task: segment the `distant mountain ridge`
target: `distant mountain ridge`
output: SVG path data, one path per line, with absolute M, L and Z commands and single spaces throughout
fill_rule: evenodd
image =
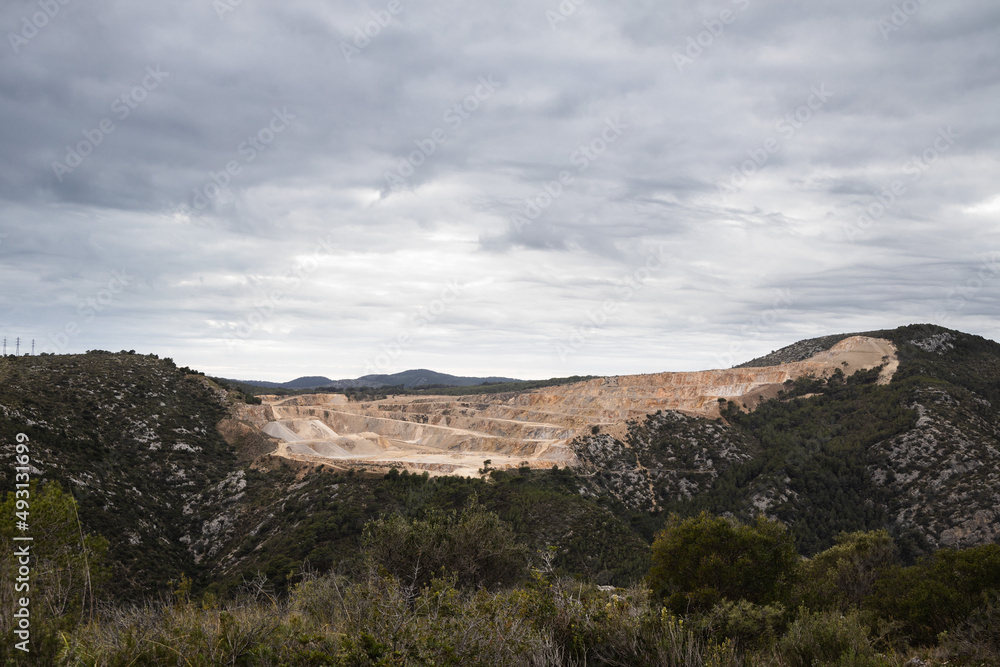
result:
M 430 386 L 456 386 L 463 387 L 480 385 L 487 383 L 521 382 L 517 379 L 504 377 L 474 377 L 456 376 L 425 369 L 412 369 L 393 374 L 372 374 L 353 379 L 333 380 L 323 376 L 304 376 L 284 383 L 253 380 L 228 380 L 234 382 L 267 388 L 302 389 L 312 389 L 329 388 L 334 389 L 391 387 L 401 385 L 408 389 Z

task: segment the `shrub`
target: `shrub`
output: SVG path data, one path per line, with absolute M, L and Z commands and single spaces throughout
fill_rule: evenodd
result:
M 950 659 L 955 659 L 973 664 L 1000 664 L 1000 595 L 995 595 L 989 602 L 975 611 L 953 630 L 946 633 L 941 640 L 942 647 Z
M 890 664 L 875 651 L 864 627 L 855 612 L 844 614 L 832 611 L 812 612 L 800 607 L 799 617 L 790 625 L 787 633 L 779 640 L 777 649 L 783 663 L 795 667 L 850 666 L 855 667 L 876 667 Z
M 229 604 L 222 608 L 203 609 L 189 602 L 173 605 L 147 605 L 143 607 L 119 607 L 105 610 L 100 622 L 82 627 L 71 639 L 66 637 L 61 657 L 61 664 L 130 665 L 135 664 L 183 664 L 240 665 L 259 664 L 263 656 L 273 652 L 274 646 L 283 643 L 275 640 L 280 624 L 280 609 L 246 600 Z
M 411 587 L 394 577 L 370 572 L 355 583 L 331 574 L 299 585 L 293 592 L 290 609 L 305 616 L 304 627 L 335 628 L 339 638 L 336 664 L 357 665 L 391 664 L 494 665 L 531 664 L 560 664 L 552 641 L 535 628 L 533 612 L 537 607 L 531 593 L 517 589 L 491 593 L 482 588 L 475 592 L 461 591 L 454 586 L 454 579 L 434 579 L 415 596 Z
M 647 579 L 654 595 L 676 613 L 706 611 L 723 599 L 748 601 L 762 605 L 786 599 L 798 564 L 792 538 L 781 523 L 760 516 L 749 526 L 703 512 L 699 516 L 687 519 L 672 514 L 666 527 L 657 537 L 652 546 L 653 565 Z
M 754 604 L 745 600 L 735 601 L 723 600 L 708 611 L 691 619 L 692 626 L 697 628 L 707 637 L 720 637 L 732 640 L 737 648 L 748 650 L 758 650 L 771 646 L 783 632 L 789 615 L 784 606 L 779 603 L 763 606 Z
M 802 574 L 798 588 L 798 598 L 811 609 L 838 609 L 845 612 L 852 607 L 858 607 L 870 595 L 879 576 L 890 567 L 899 564 L 898 550 L 891 536 L 884 529 L 879 531 L 844 533 L 838 536 L 836 545 L 802 563 Z
M 487 511 L 473 496 L 461 512 L 431 510 L 424 519 L 412 521 L 398 515 L 383 517 L 367 523 L 362 538 L 362 549 L 369 566 L 396 577 L 416 591 L 429 584 L 434 577 L 446 574 L 454 575 L 459 587 L 466 588 L 507 586 L 527 576 L 527 548 L 516 541 L 513 531 L 495 513 Z
M 913 566 L 888 568 L 875 584 L 873 592 L 865 601 L 865 606 L 885 618 L 896 619 L 902 623 L 905 637 L 911 641 L 924 645 L 932 645 L 940 634 L 960 623 L 979 607 L 989 602 L 992 596 L 1000 591 L 1000 545 L 985 545 L 962 550 L 942 549 Z
M 30 528 L 30 589 L 16 588 L 14 578 L 7 575 L 18 571 L 19 561 L 15 554 L 15 546 L 26 544 L 13 542 L 13 536 L 22 534 L 9 519 L 0 526 L 0 567 L 4 574 L 0 578 L 0 637 L 4 643 L 0 650 L 0 664 L 19 656 L 19 651 L 14 650 L 15 601 L 25 596 L 30 599 L 31 626 L 33 651 L 46 655 L 52 650 L 59 632 L 71 629 L 94 608 L 95 595 L 107 578 L 104 562 L 107 551 L 107 541 L 98 536 L 84 535 L 77 517 L 76 501 L 55 482 L 42 485 L 31 481 L 26 499 L 23 489 L 17 493 L 31 505 L 27 519 Z M 0 516 L 14 518 L 18 499 L 12 491 L 0 506 Z

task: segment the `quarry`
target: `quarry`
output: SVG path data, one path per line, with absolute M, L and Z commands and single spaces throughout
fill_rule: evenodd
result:
M 285 397 L 263 396 L 262 406 L 247 406 L 242 418 L 275 441 L 273 456 L 347 469 L 356 469 L 385 472 L 392 468 L 433 475 L 479 476 L 484 469 L 572 467 L 579 464 L 571 443 L 577 437 L 598 433 L 624 438 L 628 422 L 662 410 L 711 419 L 720 418 L 720 399 L 733 402 L 742 409 L 751 410 L 764 401 L 777 398 L 784 384 L 804 376 L 827 377 L 839 370 L 846 375 L 883 366 L 878 382 L 887 384 L 898 366 L 895 347 L 887 340 L 854 335 L 807 359 L 773 366 L 606 377 L 519 393 L 466 396 L 394 396 L 372 401 L 350 401 L 345 394 L 321 393 Z

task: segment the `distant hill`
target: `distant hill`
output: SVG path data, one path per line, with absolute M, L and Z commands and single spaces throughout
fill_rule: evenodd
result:
M 259 380 L 226 380 L 233 383 L 269 388 L 302 389 L 306 389 L 330 385 L 336 381 L 322 376 L 304 376 L 287 382 L 257 381 Z
M 413 369 L 393 374 L 372 374 L 353 379 L 334 380 L 321 376 L 305 376 L 284 383 L 252 380 L 226 380 L 235 383 L 269 388 L 300 389 L 310 389 L 331 388 L 335 389 L 358 388 L 373 388 L 402 386 L 409 389 L 433 386 L 448 387 L 467 387 L 491 383 L 521 382 L 520 380 L 504 377 L 472 377 L 456 376 L 425 369 Z
M 454 386 L 459 386 L 463 387 L 480 385 L 486 383 L 518 382 L 521 380 L 505 377 L 469 377 L 455 376 L 424 369 L 414 369 L 390 375 L 368 375 L 358 379 L 365 381 L 377 382 L 384 386 L 394 386 L 402 384 L 405 388 L 418 388 L 429 385 Z

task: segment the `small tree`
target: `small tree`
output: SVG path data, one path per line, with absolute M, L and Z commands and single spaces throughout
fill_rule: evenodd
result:
M 4 573 L 0 580 L 0 631 L 5 639 L 12 633 L 16 619 L 12 617 L 15 608 L 14 601 L 24 596 L 31 600 L 32 627 L 44 637 L 47 631 L 70 628 L 93 610 L 95 594 L 107 577 L 104 562 L 108 542 L 100 536 L 85 535 L 78 518 L 75 499 L 53 481 L 41 486 L 34 480 L 28 488 L 28 531 L 19 531 L 11 520 L 0 522 L 0 567 Z M 17 591 L 15 578 L 9 575 L 18 571 L 19 563 L 15 548 L 22 548 L 25 543 L 29 545 L 31 571 L 28 592 Z M 0 506 L 0 516 L 7 518 L 15 516 L 17 497 L 12 491 Z M 31 542 L 14 542 L 14 536 L 31 536 Z
M 787 599 L 799 560 L 790 534 L 781 523 L 759 516 L 750 526 L 704 512 L 696 517 L 685 519 L 672 514 L 664 530 L 659 533 L 652 546 L 652 567 L 647 578 L 654 595 L 676 613 L 684 613 L 707 610 L 722 599 L 743 600 L 762 605 Z
M 411 521 L 399 515 L 392 515 L 371 521 L 366 525 L 362 538 L 362 547 L 366 561 L 375 568 L 386 571 L 417 590 L 428 584 L 435 577 L 443 574 L 455 576 L 459 586 L 492 588 L 515 583 L 527 575 L 527 548 L 518 542 L 509 526 L 494 513 L 486 510 L 473 495 L 461 512 L 431 511 L 424 519 Z
M 837 544 L 803 563 L 800 593 L 803 602 L 814 610 L 833 608 L 845 612 L 852 607 L 859 607 L 871 592 L 880 575 L 889 568 L 899 564 L 898 550 L 893 539 L 885 529 L 876 531 L 843 533 L 837 539 Z
M 902 622 L 902 630 L 911 642 L 924 645 L 932 645 L 940 633 L 948 630 L 966 619 L 978 608 L 987 606 L 1000 591 L 1000 545 L 990 544 L 959 550 L 947 548 L 941 549 L 910 567 L 889 566 L 881 573 L 864 605 L 885 618 L 889 618 Z

